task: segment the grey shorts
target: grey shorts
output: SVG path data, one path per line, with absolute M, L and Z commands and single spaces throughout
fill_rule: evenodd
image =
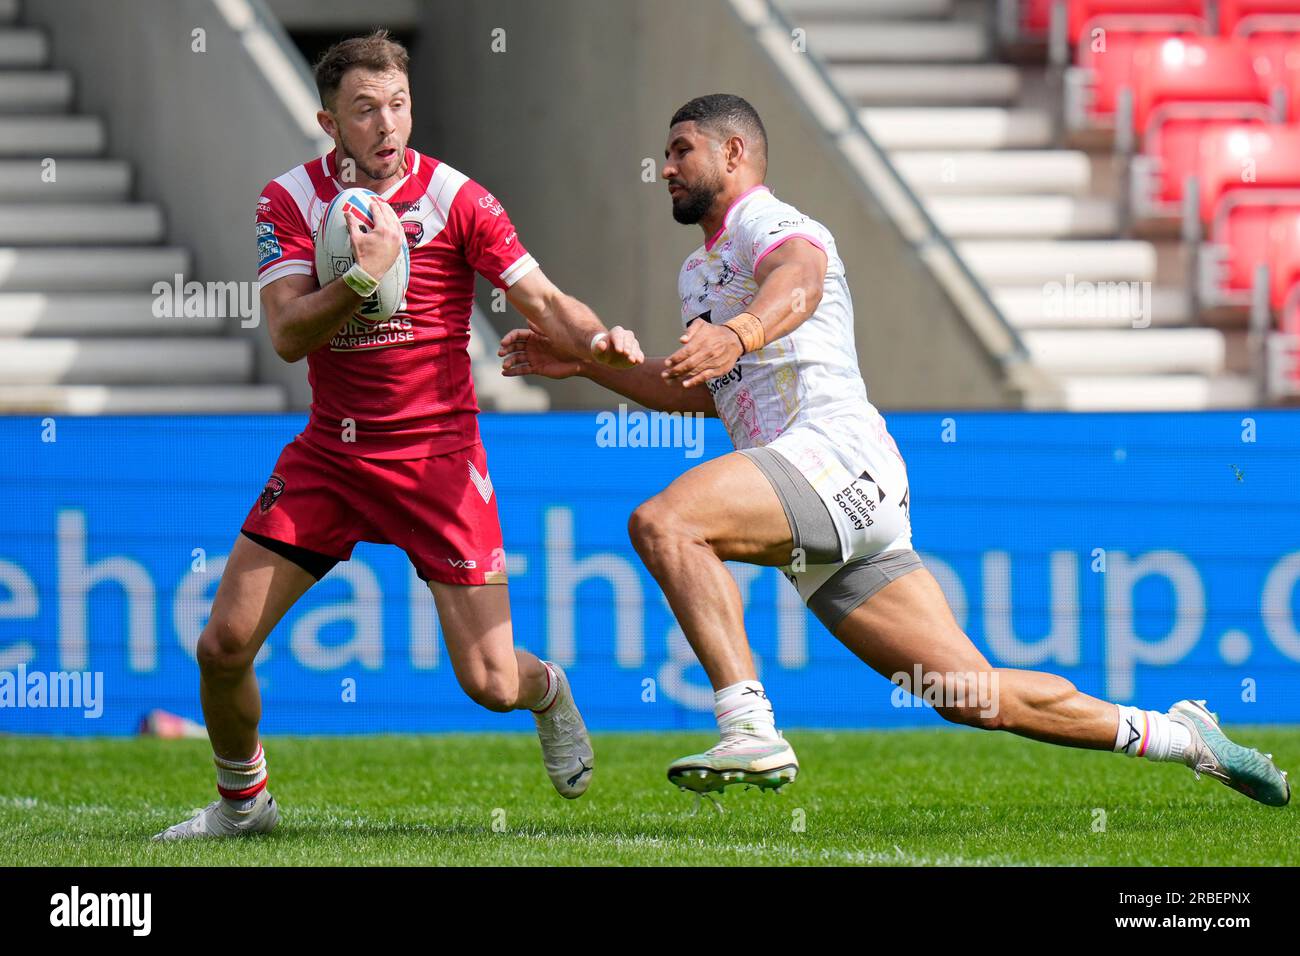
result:
M 789 522 L 794 547 L 802 550 L 808 564 L 840 564 L 842 551 L 838 533 L 822 499 L 801 472 L 781 454 L 769 448 L 761 447 L 740 450 L 758 466 L 773 486 Z M 924 565 L 913 549 L 901 549 L 855 558 L 842 565 L 808 600 L 808 606 L 828 630 L 834 633 L 846 616 L 890 582 Z

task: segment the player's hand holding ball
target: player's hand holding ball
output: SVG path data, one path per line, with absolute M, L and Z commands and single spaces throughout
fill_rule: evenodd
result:
M 397 216 L 391 206 L 383 199 L 375 198 L 370 201 L 370 212 L 374 224 L 373 228 L 361 222 L 348 205 L 343 210 L 356 263 L 369 274 L 377 278 L 385 276 L 397 259 L 405 242 L 405 235 Z
M 338 194 L 325 209 L 316 235 L 315 262 L 318 281 L 322 287 L 332 281 L 341 280 L 363 300 L 354 316 L 370 324 L 387 321 L 403 307 L 410 277 L 410 257 L 404 231 L 393 208 L 371 190 L 352 186 Z

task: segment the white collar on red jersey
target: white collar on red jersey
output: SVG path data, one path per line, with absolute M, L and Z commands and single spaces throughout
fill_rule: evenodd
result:
M 421 154 L 407 146 L 406 153 L 407 174 L 381 194 L 381 198 L 386 200 L 396 194 L 411 178 L 420 168 Z M 321 172 L 332 180 L 341 192 L 346 187 L 338 179 L 336 173 L 336 164 L 337 147 L 321 157 Z

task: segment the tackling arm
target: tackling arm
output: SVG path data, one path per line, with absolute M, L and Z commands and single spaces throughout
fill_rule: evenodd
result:
M 562 352 L 582 360 L 592 358 L 601 363 L 618 367 L 634 366 L 645 359 L 632 333 L 618 326 L 607 329 L 590 308 L 575 297 L 565 294 L 548 279 L 540 269 L 534 269 L 508 288 L 507 299 L 527 320 L 531 328 L 539 332 Z

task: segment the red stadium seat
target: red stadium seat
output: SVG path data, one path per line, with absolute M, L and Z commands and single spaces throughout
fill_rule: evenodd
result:
M 1296 91 L 1300 84 L 1300 15 L 1291 19 L 1291 29 L 1264 30 L 1237 35 L 1246 45 L 1254 61 L 1256 68 L 1272 97 L 1281 96 L 1285 99 L 1288 118 L 1295 119 L 1300 116 L 1296 100 Z
M 1276 351 L 1286 357 L 1277 370 L 1270 369 L 1270 390 L 1276 394 L 1300 395 L 1300 209 L 1280 209 L 1274 213 L 1270 227 L 1271 256 L 1270 261 L 1270 304 L 1277 317 Z
M 1258 33 L 1277 32 L 1297 32 L 1296 22 L 1300 20 L 1300 3 L 1295 0 L 1219 0 L 1219 26 L 1221 34 L 1245 36 Z
M 1154 35 L 1203 34 L 1208 32 L 1203 0 L 1071 0 L 1068 11 L 1068 39 L 1076 47 L 1075 62 L 1080 79 L 1074 82 L 1085 87 L 1084 125 L 1103 127 L 1112 125 L 1119 91 L 1132 85 L 1133 59 L 1142 41 Z M 1069 111 L 1076 116 L 1081 111 L 1075 106 Z
M 1201 27 L 1194 32 L 1205 32 L 1206 14 L 1206 0 L 1070 0 L 1068 12 L 1068 36 L 1071 43 L 1076 44 L 1089 35 L 1094 28 L 1127 33 L 1182 32 L 1188 19 L 1200 21 Z
M 1206 133 L 1201 143 L 1199 173 L 1199 205 L 1201 222 L 1207 226 L 1207 242 L 1201 260 L 1203 273 L 1199 282 L 1203 300 L 1210 304 L 1248 304 L 1257 264 L 1271 261 L 1274 216 L 1282 209 L 1300 209 L 1300 126 L 1243 126 L 1233 129 L 1219 129 Z
M 1274 211 L 1269 226 L 1270 303 L 1275 312 L 1282 313 L 1291 298 L 1290 320 L 1294 321 L 1296 316 L 1300 316 L 1300 208 L 1282 208 Z
M 1210 114 L 1208 104 L 1230 104 L 1269 105 L 1268 91 L 1244 42 L 1233 38 L 1184 36 L 1180 37 L 1145 38 L 1134 53 L 1134 128 L 1143 134 L 1170 115 Z
M 1051 22 L 1053 0 L 1022 0 L 1020 11 L 1020 27 L 1022 35 L 1028 37 L 1045 37 L 1049 30 Z
M 1197 171 L 1202 138 L 1213 131 L 1240 126 L 1243 122 L 1270 123 L 1274 118 L 1269 96 L 1243 40 L 1213 37 L 1145 38 L 1134 56 L 1134 124 L 1142 143 L 1141 157 L 1135 162 L 1134 212 L 1139 218 L 1179 216 L 1186 178 Z

